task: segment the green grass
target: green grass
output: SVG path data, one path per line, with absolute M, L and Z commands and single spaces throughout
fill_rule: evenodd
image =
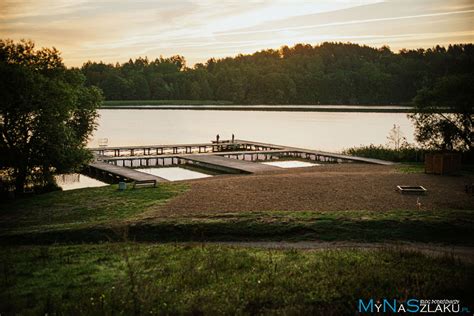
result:
M 134 222 L 113 221 L 99 225 L 89 225 L 60 227 L 40 226 L 13 228 L 5 230 L 1 240 L 3 244 L 18 243 L 95 242 L 120 239 L 121 231 L 128 230 L 131 239 L 139 241 L 188 241 L 269 240 L 273 241 L 288 240 L 292 241 L 311 240 L 368 242 L 407 241 L 474 246 L 474 210 L 446 211 L 397 211 L 390 212 L 350 211 L 334 212 L 265 212 L 221 214 L 205 214 L 184 216 L 160 217 Z
M 26 229 L 30 231 L 42 231 L 58 229 L 68 229 L 106 223 L 110 224 L 129 219 L 144 212 L 149 208 L 159 206 L 174 196 L 186 190 L 187 186 L 182 184 L 161 184 L 156 188 L 145 188 L 135 189 L 129 188 L 124 191 L 118 191 L 116 185 L 67 191 L 58 191 L 12 201 L 0 204 L 0 230 L 13 229 L 19 230 Z
M 398 166 L 397 165 L 397 169 L 399 172 L 411 174 L 416 173 L 424 173 L 425 169 L 424 168 L 424 163 L 405 163 Z
M 74 242 L 97 242 L 120 239 L 120 232 L 128 230 L 131 238 L 138 241 L 269 240 L 314 240 L 372 242 L 395 241 L 410 241 L 460 245 L 474 245 L 474 210 L 441 210 L 345 211 L 264 211 L 229 213 L 211 213 L 173 214 L 161 215 L 160 206 L 187 189 L 187 185 L 166 183 L 153 188 L 128 189 L 122 192 L 117 190 L 117 185 L 98 188 L 93 188 L 50 193 L 0 204 L 0 244 Z M 144 215 L 147 220 L 140 220 Z
M 424 158 L 424 151 L 423 149 L 410 146 L 406 147 L 403 147 L 398 150 L 382 145 L 374 145 L 372 144 L 367 146 L 361 146 L 349 148 L 344 150 L 343 153 L 349 155 L 361 157 L 372 158 L 396 162 L 402 162 L 412 164 L 422 163 Z
M 416 173 L 423 173 L 425 172 L 425 168 L 424 163 L 420 163 L 412 162 L 411 163 L 407 162 L 408 163 L 403 163 L 397 166 L 397 169 L 399 172 L 411 174 Z M 470 164 L 463 164 L 461 168 L 461 170 L 455 172 L 451 175 L 462 176 L 469 176 L 474 174 L 474 165 Z
M 393 241 L 410 241 L 434 243 L 466 245 L 474 245 L 474 211 L 470 210 L 448 211 L 409 211 L 397 210 L 389 212 L 358 211 L 302 212 L 261 212 L 222 214 L 218 215 L 210 214 L 195 215 L 184 217 L 166 218 L 149 223 L 144 223 L 131 228 L 130 233 L 136 240 L 153 241 L 160 240 L 164 241 L 237 240 L 289 240 L 293 241 L 308 240 L 341 241 L 374 242 Z
M 425 299 L 446 298 L 460 299 L 462 304 L 473 303 L 474 294 L 474 266 L 463 264 L 451 257 L 431 258 L 418 253 L 392 249 L 378 251 L 358 250 L 332 250 L 312 251 L 251 249 L 220 246 L 188 245 L 158 245 L 127 243 L 107 243 L 96 245 L 57 246 L 29 246 L 0 248 L 0 266 L 3 273 L 0 279 L 0 313 L 29 315 L 50 314 L 90 315 L 115 314 L 205 314 L 209 315 L 236 314 L 269 314 L 338 315 L 355 313 L 358 299 L 396 298 L 402 301 L 412 297 Z
M 104 100 L 103 105 L 108 106 L 118 106 L 139 105 L 232 105 L 232 101 L 216 100 L 110 100 L 105 102 Z

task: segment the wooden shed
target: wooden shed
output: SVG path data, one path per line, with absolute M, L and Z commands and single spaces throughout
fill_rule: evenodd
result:
M 460 153 L 425 153 L 425 173 L 434 174 L 438 174 L 440 175 L 447 174 L 461 170 L 461 163 L 462 157 Z

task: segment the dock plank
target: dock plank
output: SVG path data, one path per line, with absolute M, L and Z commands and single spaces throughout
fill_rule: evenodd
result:
M 169 182 L 166 179 L 153 175 L 135 170 L 130 168 L 118 166 L 103 162 L 97 161 L 88 165 L 91 167 L 103 171 L 134 181 L 144 181 L 155 180 L 158 182 Z
M 257 153 L 262 154 L 273 154 L 289 152 L 296 152 L 316 155 L 349 161 L 366 163 L 384 165 L 394 165 L 394 162 L 377 159 L 353 156 L 310 149 L 281 145 L 237 139 L 232 143 L 226 142 L 221 145 L 238 144 L 244 144 L 262 147 L 265 148 L 271 148 L 273 149 L 257 150 L 250 150 L 222 151 L 198 153 L 171 153 L 162 154 L 134 155 L 132 156 L 126 155 L 114 157 L 106 156 L 100 156 L 99 158 L 104 161 L 122 160 L 127 157 L 131 159 L 163 158 L 184 157 L 190 157 L 215 156 L 251 154 Z M 194 147 L 199 146 L 211 146 L 217 144 L 207 143 L 200 144 L 161 145 L 139 146 L 111 147 L 102 148 L 102 150 L 108 150 L 121 149 L 125 150 L 130 149 L 141 149 L 162 147 L 171 148 L 173 147 L 190 146 Z M 98 150 L 98 149 L 95 148 L 91 151 Z
M 385 165 L 392 165 L 397 164 L 393 162 L 377 159 L 346 155 L 342 154 L 328 152 L 316 150 L 295 147 L 280 145 L 276 145 L 251 141 L 249 141 L 238 139 L 237 142 L 238 142 L 263 146 L 273 146 L 281 148 L 281 150 L 298 152 L 307 153 L 318 155 L 335 158 L 337 159 L 350 160 L 357 162 L 361 162 L 374 164 Z
M 116 150 L 129 150 L 133 149 L 137 150 L 144 149 L 153 149 L 157 148 L 170 149 L 174 148 L 195 147 L 209 147 L 221 145 L 228 145 L 243 144 L 245 143 L 240 143 L 236 141 L 232 142 L 229 140 L 222 140 L 218 143 L 214 141 L 207 143 L 182 144 L 168 144 L 148 145 L 126 146 L 119 146 L 93 147 L 87 148 L 91 151 Z
M 266 172 L 267 171 L 281 170 L 281 168 L 273 166 L 252 162 L 241 160 L 233 159 L 215 155 L 182 155 L 178 157 L 180 158 L 200 163 L 231 169 L 243 172 L 250 173 Z

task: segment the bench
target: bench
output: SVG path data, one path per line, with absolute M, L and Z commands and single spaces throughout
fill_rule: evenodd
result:
M 141 187 L 153 185 L 153 187 L 156 187 L 156 180 L 139 180 L 134 182 L 133 186 L 134 190 L 136 187 Z

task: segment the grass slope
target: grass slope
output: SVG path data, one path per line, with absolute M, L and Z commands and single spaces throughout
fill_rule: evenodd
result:
M 428 242 L 459 245 L 474 245 L 474 210 L 453 210 L 433 211 L 429 210 L 357 211 L 313 211 L 309 212 L 265 211 L 213 214 L 161 215 L 157 207 L 188 188 L 183 184 L 160 184 L 158 188 L 129 189 L 123 192 L 118 191 L 115 186 L 52 193 L 5 203 L 0 205 L 0 235 L 2 244 L 19 243 L 89 242 L 97 242 L 111 239 L 120 239 L 120 233 L 127 229 L 132 239 L 139 241 L 265 240 L 307 240 L 379 242 L 384 241 L 407 241 Z
M 58 229 L 69 229 L 100 224 L 113 224 L 140 214 L 150 207 L 161 205 L 174 196 L 187 189 L 187 185 L 179 184 L 167 184 L 160 184 L 158 188 L 145 188 L 135 189 L 129 188 L 124 191 L 118 191 L 116 185 L 94 188 L 90 188 L 67 191 L 59 191 L 31 197 L 15 200 L 0 204 L 0 231 L 11 230 L 44 231 Z
M 271 314 L 338 315 L 355 313 L 358 299 L 396 298 L 403 301 L 409 298 L 450 298 L 461 299 L 462 304 L 473 303 L 474 294 L 474 266 L 462 264 L 452 258 L 430 258 L 417 253 L 391 249 L 379 251 L 350 250 L 324 251 L 264 250 L 216 246 L 191 245 L 187 246 L 126 243 L 107 243 L 96 245 L 55 246 L 34 247 L 30 246 L 1 248 L 0 264 L 4 273 L 0 281 L 0 314 L 88 314 L 209 314 Z

